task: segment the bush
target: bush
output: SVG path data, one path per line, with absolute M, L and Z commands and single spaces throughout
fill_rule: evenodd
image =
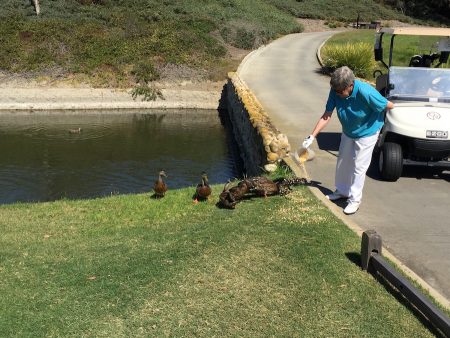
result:
M 134 67 L 130 74 L 134 75 L 134 76 L 137 83 L 146 84 L 153 81 L 158 80 L 160 76 L 158 72 L 152 64 L 148 62 L 138 62 Z
M 324 66 L 329 69 L 333 70 L 342 66 L 347 66 L 352 69 L 356 76 L 366 78 L 370 76 L 376 65 L 375 61 L 373 59 L 373 46 L 367 43 L 359 42 L 354 44 L 348 43 L 341 45 L 329 45 L 322 48 L 322 58 Z
M 163 100 L 165 99 L 162 93 L 162 91 L 153 84 L 148 85 L 146 84 L 139 84 L 139 85 L 133 88 L 131 92 L 132 97 L 134 100 L 138 97 L 142 96 L 142 101 L 154 101 L 158 98 L 162 99 Z
M 251 49 L 254 47 L 255 43 L 256 37 L 255 33 L 244 28 L 237 28 L 233 46 L 244 49 Z

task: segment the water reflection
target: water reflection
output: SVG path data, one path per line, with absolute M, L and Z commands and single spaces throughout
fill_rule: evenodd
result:
M 146 192 L 150 191 L 159 170 L 164 169 L 169 177 L 167 181 L 171 189 L 195 185 L 199 182 L 201 172 L 206 171 L 212 183 L 224 182 L 230 178 L 238 176 L 238 169 L 228 150 L 225 130 L 221 124 L 216 111 L 171 111 L 155 113 L 99 114 L 87 113 L 47 115 L 42 114 L 12 115 L 0 115 L 0 203 L 9 203 L 17 201 L 45 201 L 58 199 L 62 197 L 73 198 L 83 198 L 103 196 L 113 194 Z M 81 133 L 72 133 L 68 130 L 81 128 Z

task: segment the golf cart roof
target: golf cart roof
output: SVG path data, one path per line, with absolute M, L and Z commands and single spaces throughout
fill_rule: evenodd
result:
M 397 27 L 387 28 L 381 28 L 380 33 L 386 33 L 396 35 L 410 35 L 433 36 L 443 36 L 450 37 L 450 28 L 446 28 L 424 27 Z

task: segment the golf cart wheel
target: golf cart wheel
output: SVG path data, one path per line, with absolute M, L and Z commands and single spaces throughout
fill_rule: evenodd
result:
M 389 181 L 395 181 L 401 176 L 403 164 L 403 158 L 402 149 L 399 144 L 390 142 L 386 142 L 382 147 L 380 152 L 379 161 L 379 168 L 382 178 Z

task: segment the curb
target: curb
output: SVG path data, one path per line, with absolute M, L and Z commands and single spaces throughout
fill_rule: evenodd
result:
M 323 41 L 319 47 L 317 48 L 316 53 L 316 57 L 321 67 L 323 67 L 323 60 L 321 56 L 321 50 L 322 48 L 326 43 L 333 35 L 332 35 L 327 38 L 327 39 Z
M 117 102 L 113 103 L 103 102 L 86 102 L 82 103 L 76 102 L 64 102 L 52 103 L 48 102 L 34 103 L 6 103 L 0 104 L 0 113 L 3 111 L 41 111 L 48 110 L 52 111 L 61 110 L 108 110 L 131 109 L 199 109 L 212 110 L 217 109 L 218 103 L 190 102 L 177 101 L 177 102 L 164 101 L 160 102 L 133 102 Z
M 164 97 L 163 99 L 158 98 L 152 101 L 144 101 L 139 97 L 134 99 L 129 90 L 119 90 L 108 88 L 70 88 L 48 87 L 22 88 L 18 87 L 2 87 L 0 90 L 0 113 L 3 111 L 11 112 L 18 111 L 47 111 L 64 110 L 103 110 L 136 109 L 217 109 L 221 95 L 220 91 L 178 90 L 174 89 L 166 90 L 162 90 Z

